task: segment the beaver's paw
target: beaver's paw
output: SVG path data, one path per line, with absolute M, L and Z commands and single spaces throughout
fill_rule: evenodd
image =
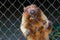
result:
M 50 30 L 51 29 L 53 25 L 51 21 L 49 21 L 48 26 L 47 30 L 48 28 Z
M 26 31 L 26 36 L 29 36 L 30 34 L 31 33 L 29 29 Z

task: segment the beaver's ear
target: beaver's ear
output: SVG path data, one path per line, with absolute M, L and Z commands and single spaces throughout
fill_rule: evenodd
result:
M 42 11 L 39 7 L 37 8 L 40 14 L 41 14 Z
M 24 9 L 24 13 L 26 9 L 26 8 L 25 6 Z
M 25 6 L 24 9 L 25 11 Z

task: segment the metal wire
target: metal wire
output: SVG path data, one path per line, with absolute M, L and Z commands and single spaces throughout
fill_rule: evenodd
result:
M 23 7 L 27 6 L 31 4 L 35 4 L 44 11 L 45 14 L 48 18 L 50 20 L 54 23 L 52 24 L 56 24 L 54 25 L 59 24 L 60 25 L 60 0 L 23 0 L 25 1 L 21 0 L 0 0 L 0 40 L 26 40 L 22 34 L 22 33 L 19 28 L 20 28 L 21 19 L 23 11 Z M 53 40 L 60 40 L 59 37 L 60 39 L 60 29 L 59 31 L 60 26 L 57 27 L 53 27 L 54 30 L 53 31 L 50 36 L 50 39 Z

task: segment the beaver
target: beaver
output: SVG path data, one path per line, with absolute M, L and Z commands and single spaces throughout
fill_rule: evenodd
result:
M 52 22 L 49 20 L 48 19 L 41 9 L 34 4 L 32 4 L 26 7 L 24 7 L 24 11 L 22 15 L 22 19 L 21 23 L 20 28 L 25 38 L 27 38 L 27 40 L 49 40 L 49 34 L 51 33 L 52 29 Z

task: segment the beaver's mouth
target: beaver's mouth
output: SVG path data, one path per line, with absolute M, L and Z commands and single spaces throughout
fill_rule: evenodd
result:
M 34 15 L 30 15 L 30 19 L 35 19 L 35 20 L 39 18 L 37 17 L 41 17 L 39 15 L 35 14 Z
M 34 20 L 34 18 L 32 17 L 30 17 L 30 20 Z
M 33 20 L 37 18 L 33 15 L 30 15 L 30 20 Z

